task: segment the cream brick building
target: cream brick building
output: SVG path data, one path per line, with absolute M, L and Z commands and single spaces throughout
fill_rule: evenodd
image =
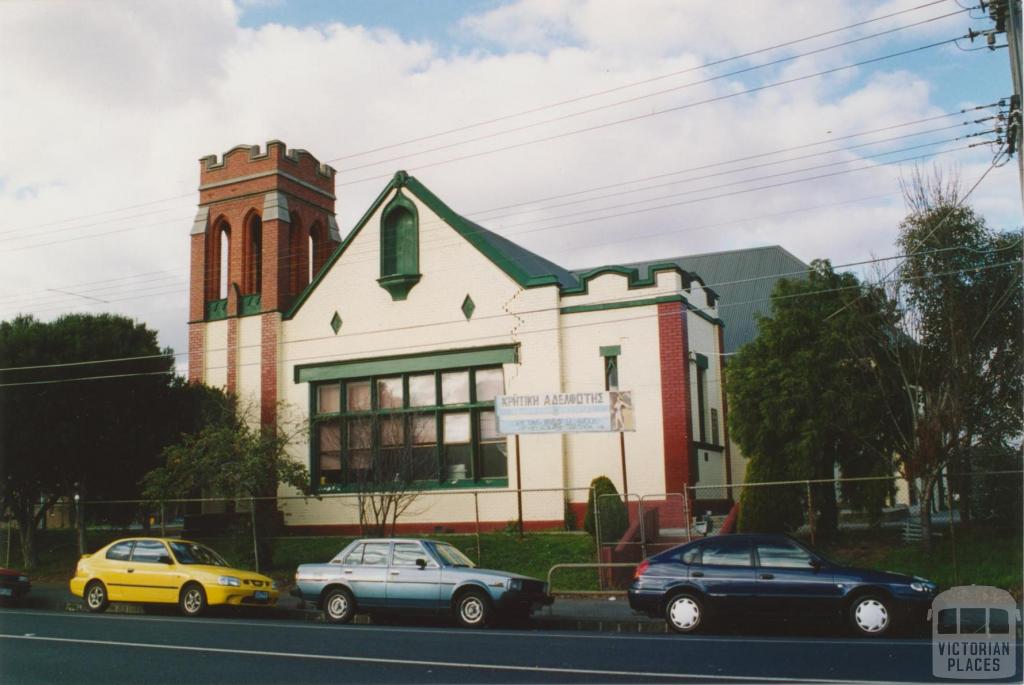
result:
M 516 489 L 523 487 L 523 514 L 527 528 L 561 527 L 568 507 L 581 523 L 590 480 L 604 474 L 623 487 L 619 433 L 521 435 L 517 456 L 513 437 L 496 434 L 493 404 L 497 394 L 632 390 L 637 429 L 624 435 L 629 491 L 670 511 L 688 485 L 732 482 L 721 379 L 723 335 L 716 294 L 696 275 L 669 261 L 571 272 L 460 216 L 415 178 L 398 171 L 342 241 L 334 219 L 333 170 L 304 152 L 271 140 L 266 147 L 236 147 L 222 156 L 201 159 L 200 207 L 192 232 L 192 281 L 190 307 L 190 377 L 258 401 L 263 422 L 274 422 L 279 399 L 309 418 L 309 441 L 295 447 L 293 457 L 309 467 L 314 487 L 321 493 L 351 493 L 364 475 L 397 454 L 408 462 L 423 493 L 398 524 L 407 530 L 467 529 L 479 518 L 487 528 L 503 527 L 517 515 Z M 320 500 L 280 499 L 287 525 L 345 531 L 358 522 L 354 497 L 333 497 Z M 725 488 L 709 494 L 725 506 Z

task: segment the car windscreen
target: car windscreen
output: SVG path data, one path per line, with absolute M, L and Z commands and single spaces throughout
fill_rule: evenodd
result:
M 185 542 L 169 542 L 171 549 L 178 563 L 185 565 L 193 565 L 230 566 L 227 562 L 214 551 L 210 548 L 197 543 Z
M 434 544 L 434 549 L 444 565 L 449 566 L 474 568 L 475 564 L 459 550 L 450 544 L 444 543 Z

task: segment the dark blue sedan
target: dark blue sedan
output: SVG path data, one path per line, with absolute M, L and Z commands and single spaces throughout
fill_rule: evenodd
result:
M 782 535 L 726 535 L 701 539 L 653 556 L 639 565 L 628 594 L 631 609 L 654 616 L 664 616 L 671 629 L 684 634 L 701 630 L 713 617 L 725 623 L 741 616 L 758 615 L 774 619 L 792 617 L 845 620 L 856 634 L 875 637 L 891 632 L 894 625 L 924 622 L 937 585 L 921 578 L 888 572 L 848 568 L 833 563 L 792 538 Z

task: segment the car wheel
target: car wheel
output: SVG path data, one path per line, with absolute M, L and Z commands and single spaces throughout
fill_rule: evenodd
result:
M 84 596 L 86 607 L 90 612 L 97 613 L 105 611 L 109 605 L 109 601 L 107 591 L 104 585 L 101 581 L 95 580 L 89 583 L 85 589 Z
M 893 618 L 889 600 L 878 595 L 865 595 L 857 598 L 850 604 L 849 616 L 852 629 L 859 635 L 872 637 L 883 635 L 891 630 Z
M 190 583 L 183 588 L 179 600 L 179 607 L 182 614 L 189 617 L 195 617 L 200 615 L 205 611 L 207 604 L 207 599 L 203 587 L 196 583 Z
M 675 632 L 684 633 L 694 633 L 701 627 L 705 620 L 703 603 L 695 596 L 687 593 L 681 593 L 670 598 L 665 609 L 665 617 L 668 624 Z
M 460 625 L 471 628 L 483 627 L 488 623 L 491 613 L 491 605 L 488 597 L 481 590 L 468 590 L 459 596 L 456 602 L 455 609 L 456 617 Z
M 352 595 L 348 590 L 342 589 L 336 589 L 331 591 L 325 596 L 323 604 L 323 609 L 325 620 L 330 623 L 342 624 L 350 622 L 354 614 L 355 605 Z

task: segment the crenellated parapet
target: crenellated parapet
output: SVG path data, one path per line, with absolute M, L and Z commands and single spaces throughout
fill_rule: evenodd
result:
M 289 149 L 284 142 L 276 139 L 267 141 L 264 151 L 257 145 L 237 145 L 226 152 L 218 159 L 217 155 L 206 155 L 199 160 L 204 166 L 203 172 L 232 168 L 235 164 L 253 163 L 260 161 L 273 159 L 279 161 L 285 158 L 301 168 L 311 168 L 318 174 L 327 179 L 333 180 L 336 173 L 336 169 L 325 163 L 321 163 L 310 153 L 306 150 L 297 148 Z

